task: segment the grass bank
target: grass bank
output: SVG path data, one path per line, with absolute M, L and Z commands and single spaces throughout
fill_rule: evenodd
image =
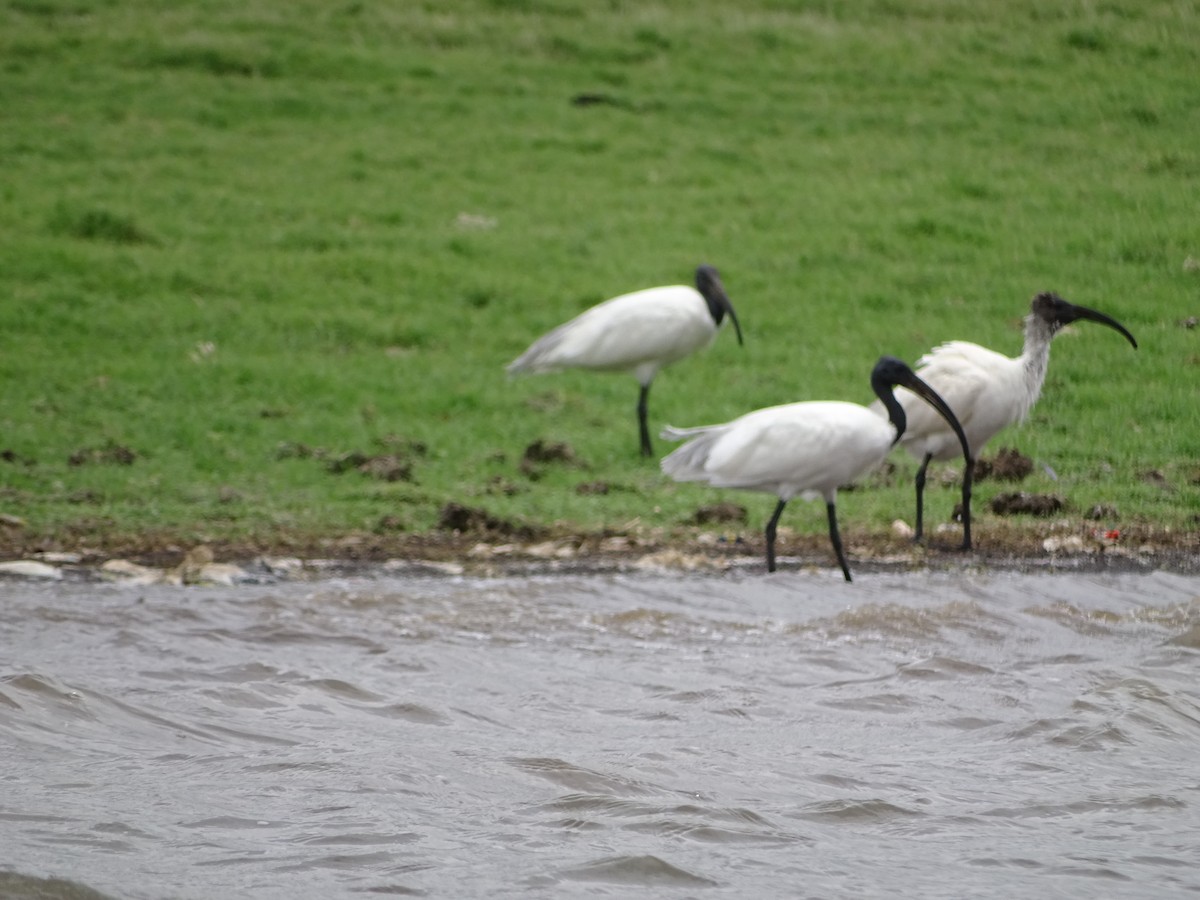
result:
M 434 3 L 8 0 L 0 4 L 0 476 L 5 550 L 150 539 L 301 543 L 356 532 L 401 536 L 430 532 L 448 502 L 485 510 L 498 519 L 583 531 L 676 527 L 704 504 L 731 499 L 748 506 L 747 534 L 761 529 L 773 501 L 668 482 L 637 455 L 632 378 L 574 373 L 507 382 L 502 367 L 539 334 L 606 296 L 689 278 L 697 262 L 718 265 L 747 334 L 743 350 L 726 333 L 710 351 L 662 374 L 651 397 L 654 425 L 719 422 L 756 407 L 806 398 L 870 399 L 867 373 L 882 352 L 913 360 L 935 343 L 960 337 L 1016 354 L 1030 295 L 1045 288 L 1118 317 L 1140 340 L 1136 354 L 1114 333 L 1084 324 L 1056 341 L 1044 395 L 1027 425 L 998 437 L 989 449 L 1015 445 L 1039 463 L 1022 489 L 1061 494 L 1074 518 L 1103 506 L 1101 523 L 1195 536 L 1200 423 L 1196 414 L 1200 301 L 1200 107 L 1200 4 L 1171 2 L 917 2 L 449 0 Z M 895 467 L 843 500 L 844 532 L 875 533 L 911 511 L 911 461 L 897 453 Z M 525 462 L 525 449 L 536 441 L 570 443 L 571 460 Z M 823 532 L 823 510 L 798 504 L 786 518 L 797 530 Z M 939 486 L 928 499 L 934 522 L 948 518 L 955 489 Z M 982 521 L 991 495 L 1012 487 L 984 481 L 977 491 Z

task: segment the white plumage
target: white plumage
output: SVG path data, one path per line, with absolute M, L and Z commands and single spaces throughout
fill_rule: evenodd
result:
M 677 481 L 703 481 L 714 487 L 741 489 L 775 494 L 785 502 L 799 496 L 809 501 L 819 497 L 833 503 L 837 489 L 879 465 L 892 448 L 896 433 L 894 426 L 862 405 L 840 401 L 812 401 L 787 404 L 756 410 L 726 424 L 687 429 L 665 428 L 661 437 L 674 440 L 690 438 L 689 442 L 664 459 L 661 469 Z
M 1040 395 L 1048 365 L 1050 345 L 1056 333 L 1066 324 L 1081 319 L 1102 323 L 1122 333 L 1136 349 L 1136 340 L 1118 321 L 1094 310 L 1070 303 L 1053 293 L 1041 293 L 1032 298 L 1030 314 L 1026 317 L 1023 353 L 1014 359 L 970 342 L 953 341 L 940 345 L 918 360 L 917 374 L 941 395 L 960 421 L 969 445 L 963 490 L 964 516 L 969 515 L 970 485 L 974 462 L 986 442 L 1005 427 L 1023 422 Z M 903 390 L 897 395 L 908 416 L 908 428 L 899 442 L 921 462 L 916 479 L 917 502 L 915 539 L 920 540 L 923 530 L 923 494 L 927 465 L 932 461 L 945 461 L 959 454 L 958 440 L 943 420 L 914 395 Z M 874 410 L 883 415 L 882 405 L 875 403 Z M 967 532 L 963 545 L 969 549 L 970 539 Z
M 917 365 L 917 373 L 939 392 L 958 416 L 973 454 L 1006 425 L 1022 422 L 1036 401 L 1044 378 L 1044 365 L 1039 376 L 1031 378 L 1033 368 L 1027 367 L 1025 357 L 1011 358 L 978 345 L 962 341 L 953 341 L 940 345 L 919 359 Z M 929 454 L 936 461 L 945 461 L 962 453 L 957 440 L 940 417 L 929 413 L 927 405 L 908 392 L 900 392 L 899 399 L 909 415 L 909 426 L 900 443 L 920 459 Z
M 725 424 L 685 429 L 665 428 L 663 438 L 690 440 L 661 461 L 663 471 L 677 481 L 697 481 L 720 487 L 773 493 L 780 499 L 765 532 L 768 570 L 775 571 L 774 543 L 777 523 L 786 503 L 795 497 L 825 499 L 831 540 L 846 581 L 852 580 L 836 526 L 836 489 L 879 466 L 905 429 L 905 413 L 891 391 L 894 385 L 904 385 L 917 392 L 953 421 L 945 402 L 899 360 L 883 356 L 872 371 L 872 387 L 891 416 L 887 421 L 865 406 L 841 401 L 809 401 L 760 409 Z M 965 436 L 959 446 L 966 448 Z
M 595 306 L 538 339 L 506 368 L 510 374 L 550 372 L 573 368 L 607 372 L 631 372 L 641 385 L 638 412 L 642 454 L 649 455 L 653 453 L 646 418 L 649 387 L 659 370 L 711 344 L 728 313 L 742 343 L 741 327 L 715 267 L 701 265 L 696 272 L 696 288 L 680 285 L 651 288 L 615 297 Z

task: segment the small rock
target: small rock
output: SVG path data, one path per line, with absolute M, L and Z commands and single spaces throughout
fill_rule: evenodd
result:
M 891 527 L 892 534 L 903 539 L 912 539 L 915 534 L 913 527 L 903 520 L 897 519 L 892 522 Z
M 524 550 L 524 554 L 538 558 L 573 558 L 576 554 L 576 549 L 572 544 L 552 541 L 547 541 L 527 546 Z
M 41 561 L 49 564 L 68 565 L 72 565 L 79 564 L 82 560 L 82 555 L 78 553 L 68 552 L 47 551 L 36 554 L 36 557 Z
M 1044 540 L 1042 546 L 1048 552 L 1082 553 L 1091 550 L 1080 535 L 1051 536 Z
M 200 583 L 204 567 L 213 563 L 214 557 L 212 549 L 205 545 L 200 545 L 188 551 L 180 565 L 175 569 L 173 574 L 177 575 L 180 581 L 185 584 L 193 584 Z
M 0 575 L 4 575 L 45 580 L 61 580 L 62 574 L 58 568 L 36 560 L 17 560 L 15 561 L 0 562 Z
M 231 564 L 211 562 L 203 565 L 192 575 L 192 579 L 184 583 L 193 584 L 231 586 L 252 580 L 248 573 L 237 565 Z
M 0 526 L 19 529 L 24 528 L 26 523 L 23 519 L 15 515 L 9 514 L 0 514 Z
M 460 228 L 466 230 L 490 230 L 495 228 L 497 224 L 497 220 L 493 217 L 482 214 L 463 211 L 458 213 L 455 219 L 455 224 Z
M 304 569 L 305 563 L 301 559 L 294 557 L 263 557 L 258 562 L 273 575 L 283 577 L 293 577 Z
M 633 542 L 628 537 L 621 535 L 604 537 L 600 542 L 599 547 L 599 551 L 604 552 L 615 553 L 629 550 L 633 546 Z
M 111 580 L 133 585 L 145 585 L 158 583 L 164 580 L 165 573 L 161 570 L 144 566 L 122 559 L 111 559 L 101 565 L 100 570 L 102 577 Z

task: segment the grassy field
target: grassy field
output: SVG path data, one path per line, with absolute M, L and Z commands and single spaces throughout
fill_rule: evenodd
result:
M 1199 334 L 1200 294 L 1200 3 L 1159 1 L 883 0 L 851 4 L 812 0 L 427 0 L 423 2 L 0 0 L 0 505 L 9 547 L 106 542 L 121 534 L 229 541 L 428 531 L 451 500 L 515 521 L 587 529 L 674 526 L 703 504 L 729 499 L 748 506 L 752 531 L 771 513 L 771 498 L 672 484 L 637 454 L 633 378 L 576 373 L 507 381 L 503 367 L 538 335 L 606 296 L 689 279 L 701 261 L 719 267 L 747 335 L 744 349 L 724 332 L 711 350 L 661 374 L 651 396 L 652 427 L 720 422 L 756 407 L 803 399 L 870 400 L 869 368 L 883 352 L 911 360 L 944 339 L 971 339 L 1015 356 L 1030 296 L 1046 288 L 1119 318 L 1140 340 L 1137 353 L 1110 330 L 1083 324 L 1056 340 L 1045 391 L 1029 422 L 988 447 L 1016 446 L 1042 464 L 1022 488 L 1062 494 L 1076 518 L 1098 503 L 1115 507 L 1108 521 L 1195 532 L 1200 487 Z M 843 532 L 875 532 L 911 512 L 912 460 L 896 453 L 896 473 L 844 498 Z M 525 448 L 536 440 L 569 442 L 575 461 L 521 466 Z M 823 533 L 823 509 L 797 504 L 784 524 Z M 955 489 L 939 485 L 928 497 L 933 522 L 948 517 Z M 977 490 L 981 521 L 990 495 L 1013 487 L 984 481 Z

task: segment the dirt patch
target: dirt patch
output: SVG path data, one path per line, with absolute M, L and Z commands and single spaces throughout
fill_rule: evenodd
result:
M 606 495 L 613 489 L 610 483 L 602 481 L 583 482 L 575 486 L 575 492 L 580 495 Z
M 1147 484 L 1155 486 L 1169 493 L 1175 492 L 1176 488 L 1164 474 L 1158 470 L 1149 470 L 1139 474 L 1140 480 Z
M 439 530 L 465 534 L 496 535 L 527 540 L 533 540 L 543 534 L 544 530 L 497 517 L 482 509 L 451 502 L 441 508 L 437 525 Z
M 537 439 L 525 448 L 519 466 L 520 472 L 532 480 L 537 480 L 541 475 L 544 468 L 549 465 L 565 465 L 572 466 L 580 464 L 574 449 L 569 443 L 549 441 Z
M 355 451 L 335 457 L 327 461 L 326 468 L 331 474 L 339 475 L 351 470 L 368 477 L 390 482 L 413 482 L 412 463 L 390 454 L 368 455 Z
M 1119 520 L 1119 512 L 1116 507 L 1110 504 L 1095 504 L 1085 514 L 1085 518 L 1092 521 L 1115 521 Z
M 977 460 L 974 476 L 978 482 L 987 479 L 1016 482 L 1022 481 L 1032 473 L 1034 461 L 1014 448 L 1001 448 L 994 457 L 983 457 Z
M 77 450 L 68 457 L 68 464 L 73 467 L 95 464 L 104 464 L 130 466 L 138 459 L 138 454 L 129 447 L 113 442 L 109 442 L 97 447 L 85 447 Z
M 427 448 L 424 443 L 400 436 L 388 435 L 373 441 L 383 452 L 368 453 L 360 450 L 336 451 L 297 442 L 283 442 L 276 449 L 275 456 L 276 460 L 297 459 L 313 459 L 322 462 L 330 474 L 339 475 L 353 471 L 368 477 L 389 482 L 413 482 L 414 458 L 426 456 Z
M 699 507 L 686 523 L 699 526 L 710 524 L 745 523 L 748 519 L 747 508 L 739 504 L 728 502 L 723 502 Z
M 36 461 L 21 456 L 11 449 L 0 450 L 0 461 L 16 465 L 33 466 Z
M 999 494 L 993 498 L 990 505 L 992 512 L 998 515 L 1006 515 L 1027 514 L 1036 516 L 1047 517 L 1063 511 L 1066 507 L 1066 502 L 1060 496 L 1020 492 Z

